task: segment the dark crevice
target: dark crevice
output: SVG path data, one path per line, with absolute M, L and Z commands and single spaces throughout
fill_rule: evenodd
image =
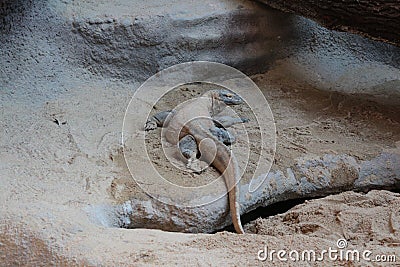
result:
M 260 207 L 245 214 L 241 215 L 241 220 L 243 225 L 247 224 L 259 218 L 266 218 L 280 214 L 284 213 L 296 206 L 302 204 L 307 200 L 318 199 L 325 197 L 323 196 L 319 197 L 314 197 L 294 199 L 289 200 L 275 203 L 270 205 L 266 207 Z M 232 224 L 222 229 L 212 233 L 214 234 L 222 231 L 226 231 L 236 233 Z M 400 188 L 392 188 L 390 189 L 387 188 L 383 189 L 391 192 L 400 194 Z M 367 190 L 365 193 L 371 190 Z M 375 190 L 380 190 L 379 188 Z
M 243 225 L 244 225 L 259 218 L 266 218 L 283 213 L 300 204 L 302 204 L 307 200 L 315 199 L 317 198 L 313 198 L 309 197 L 311 198 L 302 198 L 289 200 L 276 203 L 270 205 L 266 207 L 260 207 L 245 214 L 241 215 L 241 220 Z M 232 224 L 218 231 L 212 232 L 215 233 L 223 231 L 234 232 L 235 232 L 234 228 Z

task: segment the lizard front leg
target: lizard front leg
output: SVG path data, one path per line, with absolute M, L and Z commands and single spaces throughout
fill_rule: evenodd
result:
M 218 140 L 226 145 L 232 145 L 235 141 L 235 137 L 227 130 L 223 128 L 220 128 L 216 126 L 213 127 L 208 130 L 218 139 Z
M 249 119 L 247 118 L 242 118 L 226 116 L 221 116 L 217 117 L 213 117 L 213 120 L 217 128 L 227 128 L 239 123 L 245 123 L 249 121 Z
M 214 136 L 218 138 L 218 140 L 222 142 L 226 145 L 230 145 L 234 143 L 235 141 L 235 137 L 225 128 L 227 128 L 235 124 L 248 122 L 250 120 L 246 118 L 241 118 L 226 116 L 221 116 L 219 117 L 214 117 L 213 119 L 215 126 L 209 129 L 210 131 Z

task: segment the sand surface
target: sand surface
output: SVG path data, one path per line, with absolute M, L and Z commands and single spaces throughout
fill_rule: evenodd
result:
M 156 230 L 133 230 L 109 228 L 96 224 L 86 212 L 87 206 L 120 203 L 133 196 L 140 197 L 140 189 L 134 183 L 124 163 L 119 140 L 123 114 L 131 93 L 130 86 L 119 82 L 94 81 L 84 89 L 71 87 L 67 93 L 40 106 L 29 106 L 17 101 L 2 104 L 3 119 L 3 132 L 7 139 L 2 139 L 1 182 L 1 201 L 6 209 L 1 209 L 3 233 L 0 242 L 10 248 L 2 259 L 15 257 L 15 262 L 83 262 L 90 265 L 105 264 L 131 264 L 148 265 L 184 263 L 204 266 L 211 265 L 258 265 L 257 252 L 266 245 L 278 248 L 317 248 L 333 246 L 337 237 L 346 238 L 352 246 L 361 249 L 368 248 L 377 253 L 399 253 L 398 225 L 399 195 L 378 190 L 367 196 L 350 192 L 320 200 L 316 200 L 294 208 L 286 214 L 266 219 L 260 219 L 246 226 L 248 233 L 242 236 L 231 233 L 220 233 L 213 235 L 168 233 Z M 384 107 L 374 103 L 340 95 L 321 92 L 304 85 L 294 84 L 273 71 L 252 77 L 267 97 L 275 116 L 278 135 L 275 163 L 272 168 L 282 168 L 289 165 L 297 157 L 308 154 L 333 153 L 347 153 L 361 159 L 372 158 L 384 150 L 397 151 L 400 138 L 399 113 L 397 107 Z M 13 245 L 13 241 L 16 236 L 27 246 Z M 345 263 L 335 262 L 339 267 Z

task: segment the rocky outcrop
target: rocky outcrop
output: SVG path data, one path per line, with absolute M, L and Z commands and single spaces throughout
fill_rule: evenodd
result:
M 284 171 L 271 171 L 266 178 L 260 177 L 249 184 L 240 184 L 241 200 L 241 209 L 243 214 L 262 206 L 266 207 L 272 204 L 292 199 L 301 198 L 319 197 L 350 190 L 361 191 L 367 191 L 373 189 L 400 189 L 400 171 L 399 166 L 400 154 L 392 153 L 384 153 L 373 160 L 358 162 L 355 158 L 347 155 L 325 155 L 321 157 L 310 159 L 299 159 L 296 165 L 288 168 Z M 211 232 L 229 225 L 231 221 L 227 213 L 228 207 L 227 196 L 204 206 L 193 208 L 187 208 L 165 204 L 150 198 L 146 200 L 133 199 L 120 206 L 114 207 L 108 206 L 101 209 L 95 207 L 87 210 L 92 214 L 98 214 L 99 218 L 104 218 L 99 214 L 106 214 L 108 218 L 104 220 L 97 219 L 97 223 L 110 227 L 145 228 L 152 228 L 170 231 L 179 231 L 196 233 Z M 213 199 L 212 195 L 203 197 Z

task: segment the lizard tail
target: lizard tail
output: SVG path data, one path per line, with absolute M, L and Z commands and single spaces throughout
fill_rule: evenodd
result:
M 237 184 L 240 178 L 239 173 L 238 165 L 235 157 L 228 147 L 218 140 L 212 135 L 208 133 L 201 131 L 202 133 L 197 132 L 193 135 L 197 139 L 196 141 L 200 144 L 199 149 L 201 151 L 209 151 L 208 142 L 203 143 L 202 140 L 209 139 L 208 138 L 213 140 L 217 149 L 215 158 L 207 158 L 207 154 L 205 160 L 213 165 L 223 175 L 228 191 L 229 205 L 233 224 L 235 229 L 237 233 L 242 234 L 244 233 L 240 218 L 240 212 L 239 189 Z
M 239 188 L 237 184 L 239 173 L 237 165 L 236 159 L 233 154 L 231 154 L 227 147 L 223 147 L 227 150 L 226 156 L 219 158 L 217 156 L 213 163 L 213 164 L 223 175 L 225 179 L 226 184 L 229 191 L 228 193 L 229 203 L 232 220 L 234 227 L 235 231 L 240 234 L 244 234 L 244 231 L 241 223 L 240 214 Z M 224 161 L 228 158 L 228 162 Z

